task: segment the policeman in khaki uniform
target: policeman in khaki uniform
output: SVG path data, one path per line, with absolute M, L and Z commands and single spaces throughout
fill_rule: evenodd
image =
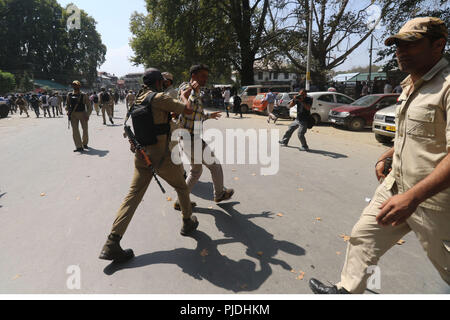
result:
M 85 149 L 88 149 L 89 138 L 88 129 L 89 114 L 90 114 L 92 108 L 89 101 L 88 95 L 80 91 L 81 87 L 81 83 L 78 81 L 73 81 L 72 86 L 74 90 L 73 92 L 68 94 L 67 99 L 67 104 L 66 111 L 72 110 L 71 119 L 71 123 L 73 134 L 73 138 L 76 148 L 75 152 L 81 152 Z M 81 123 L 83 134 L 82 139 L 81 137 L 79 127 L 80 122 Z
M 20 110 L 20 114 L 21 116 L 23 112 L 26 113 L 27 117 L 29 117 L 29 115 L 27 109 L 27 103 L 23 97 L 22 95 L 19 95 L 18 99 L 16 100 L 16 104 L 19 108 Z
M 382 183 L 377 189 L 372 201 L 365 210 L 352 232 L 347 251 L 345 264 L 342 271 L 340 283 L 334 286 L 327 286 L 315 279 L 310 279 L 310 286 L 314 293 L 323 294 L 351 293 L 360 294 L 364 292 L 370 275 L 367 271 L 369 266 L 377 265 L 380 258 L 409 232 L 414 231 L 431 261 L 443 280 L 450 285 L 450 64 L 443 56 L 449 30 L 439 18 L 428 17 L 413 19 L 405 24 L 398 34 L 388 38 L 384 44 L 389 46 L 394 44 L 398 47 L 396 53 L 400 69 L 410 74 L 402 83 L 403 92 L 399 99 L 396 120 L 397 130 L 394 147 L 381 156 L 376 166 L 377 177 Z M 383 174 L 386 158 L 393 158 L 392 170 L 386 178 Z
M 105 88 L 101 88 L 101 92 L 99 95 L 99 103 L 102 109 L 103 125 L 106 125 L 105 111 L 107 113 L 111 124 L 114 124 L 113 118 L 114 100 L 114 96 L 109 92 L 107 92 Z M 107 94 L 109 96 L 109 100 L 106 97 Z M 105 101 L 106 100 L 107 100 L 109 101 Z
M 140 155 L 136 154 L 135 161 L 135 171 L 134 176 L 129 193 L 120 207 L 113 225 L 111 233 L 101 252 L 100 259 L 121 262 L 128 260 L 134 257 L 132 249 L 124 250 L 120 247 L 120 241 L 125 232 L 153 177 L 152 172 Z M 180 201 L 183 218 L 183 226 L 181 230 L 181 235 L 186 236 L 197 229 L 199 223 L 196 217 L 192 215 L 192 209 L 190 200 L 189 191 L 183 176 L 183 165 L 175 165 L 172 161 L 168 146 L 171 136 L 170 129 L 168 132 L 157 136 L 157 145 L 144 146 L 145 150 L 151 161 L 158 175 L 175 188 Z M 163 78 L 160 71 L 152 68 L 145 71 L 144 80 L 145 87 L 139 93 L 137 97 L 136 103 L 140 105 L 151 92 L 159 92 L 152 100 L 151 106 L 155 125 L 167 124 L 171 113 L 172 112 L 179 114 L 188 114 L 192 113 L 192 109 L 189 103 L 186 105 L 162 93 L 163 89 Z M 189 95 L 191 91 L 187 90 L 184 94 Z

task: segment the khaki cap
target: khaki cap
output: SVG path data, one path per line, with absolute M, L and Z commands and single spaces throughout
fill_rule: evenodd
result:
M 397 34 L 390 37 L 385 41 L 385 45 L 390 46 L 394 44 L 396 40 L 411 41 L 416 41 L 421 39 L 428 35 L 439 38 L 448 38 L 448 30 L 445 24 L 441 19 L 433 17 L 423 17 L 421 18 L 416 18 L 409 21 L 403 26 Z
M 72 86 L 73 85 L 81 86 L 81 85 L 80 81 L 76 80 L 72 82 Z

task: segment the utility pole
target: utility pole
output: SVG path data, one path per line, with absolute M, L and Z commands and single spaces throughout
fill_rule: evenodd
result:
M 373 44 L 373 39 L 374 37 L 372 33 L 371 37 L 370 52 L 370 56 L 369 73 L 369 80 L 368 87 L 370 88 L 370 92 L 372 95 L 373 91 L 373 88 L 371 78 L 372 80 L 372 62 Z
M 309 11 L 309 31 L 308 42 L 307 63 L 306 86 L 306 90 L 308 91 L 310 90 L 311 78 L 311 54 L 312 38 L 312 34 L 313 14 L 313 7 L 314 5 L 313 0 L 311 0 Z

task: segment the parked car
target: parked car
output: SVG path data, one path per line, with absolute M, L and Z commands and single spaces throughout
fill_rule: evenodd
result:
M 10 111 L 9 100 L 2 97 L 0 97 L 0 118 L 6 118 L 8 115 Z
M 258 112 L 263 113 L 266 115 L 268 115 L 268 109 L 267 111 L 268 102 L 266 101 L 264 101 L 267 95 L 267 93 L 262 93 L 255 97 L 255 98 L 253 101 L 252 109 L 254 112 Z M 278 95 L 278 93 L 274 92 L 275 95 Z
M 287 93 L 279 93 L 276 98 L 276 106 L 281 107 L 288 107 L 293 98 L 297 95 L 298 95 L 298 92 L 291 92 Z
M 376 140 L 382 143 L 390 143 L 395 138 L 396 130 L 396 124 L 395 120 L 397 105 L 393 105 L 383 109 L 377 112 L 374 117 L 373 124 L 373 131 L 375 135 Z
M 336 92 L 314 92 L 308 94 L 313 100 L 313 104 L 311 110 L 311 115 L 315 120 L 317 124 L 324 122 L 329 122 L 329 116 L 330 110 L 339 106 L 351 104 L 356 100 L 346 95 Z M 290 112 L 291 118 L 295 119 L 297 116 L 297 108 L 295 105 Z
M 275 85 L 271 86 L 265 85 L 252 85 L 248 86 L 242 88 L 239 95 L 242 101 L 241 104 L 241 109 L 243 113 L 247 113 L 252 109 L 253 105 L 253 101 L 257 96 L 261 94 L 266 93 L 272 88 L 272 92 L 288 92 L 292 91 L 292 87 L 288 85 Z M 229 103 L 233 104 L 233 99 L 231 99 Z
M 344 126 L 351 130 L 358 131 L 362 130 L 366 127 L 372 127 L 374 116 L 376 112 L 394 104 L 398 101 L 399 94 L 375 94 L 371 95 L 368 95 L 361 98 L 349 105 L 345 105 L 331 110 L 329 116 L 330 121 L 335 125 Z

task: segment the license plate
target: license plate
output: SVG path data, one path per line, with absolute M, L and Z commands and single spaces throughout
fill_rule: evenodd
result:
M 385 131 L 396 132 L 396 127 L 391 126 L 387 126 L 386 129 L 387 130 Z

